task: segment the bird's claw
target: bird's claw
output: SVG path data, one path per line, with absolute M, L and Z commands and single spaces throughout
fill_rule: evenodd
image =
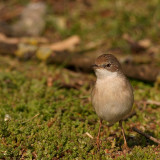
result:
M 98 137 L 96 141 L 97 147 L 99 150 L 100 148 L 101 141 Z
M 122 147 L 123 153 L 125 154 L 129 152 L 130 150 L 130 148 L 128 147 L 129 146 L 124 144 Z

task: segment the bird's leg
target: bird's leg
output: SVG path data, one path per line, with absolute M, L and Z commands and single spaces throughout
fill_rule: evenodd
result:
M 100 148 L 100 133 L 102 124 L 102 120 L 100 118 L 99 130 L 98 130 L 97 143 L 96 141 L 98 149 Z
M 129 148 L 127 144 L 127 143 L 124 130 L 122 123 L 122 121 L 119 121 L 119 124 L 121 128 L 122 133 L 124 140 L 124 149 L 128 150 Z

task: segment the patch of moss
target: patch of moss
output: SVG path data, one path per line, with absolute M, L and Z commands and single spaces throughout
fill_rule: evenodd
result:
M 1 66 L 0 73 L 0 136 L 0 158 L 11 159 L 9 158 L 21 159 L 19 158 L 30 159 L 34 158 L 41 159 L 45 158 L 50 159 L 101 159 L 112 159 L 113 155 L 119 152 L 123 143 L 120 130 L 117 123 L 108 130 L 105 126 L 106 122 L 104 124 L 101 135 L 102 142 L 100 151 L 97 150 L 97 147 L 94 139 L 89 138 L 85 133 L 87 132 L 95 138 L 97 134 L 99 125 L 98 118 L 93 109 L 88 98 L 81 98 L 89 95 L 91 91 L 82 86 L 79 90 L 60 87 L 58 82 L 54 81 L 51 87 L 47 87 L 47 75 L 52 75 L 54 78 L 54 73 L 63 72 L 63 68 L 59 69 L 54 66 L 48 66 L 41 64 L 29 62 L 25 63 L 20 62 L 15 65 L 14 70 L 8 61 L 16 61 L 13 59 L 0 57 L 6 61 L 7 70 L 5 65 Z M 131 131 L 132 124 L 138 124 L 146 128 L 146 132 L 155 137 L 160 138 L 160 130 L 159 123 L 160 115 L 159 108 L 153 107 L 153 105 L 147 105 L 142 112 L 135 104 L 137 116 L 134 116 L 124 123 L 124 127 L 126 131 L 128 143 L 131 148 L 131 152 L 125 156 L 119 155 L 116 159 L 158 159 L 159 151 L 155 151 L 157 146 L 152 142 L 141 136 Z M 135 96 L 137 100 L 146 99 L 153 99 L 160 100 L 160 97 L 155 90 L 156 90 L 153 85 L 137 81 L 131 80 L 135 90 Z M 112 155 L 106 153 L 106 149 L 112 152 Z M 157 128 L 153 129 L 153 122 Z M 33 70 L 29 70 L 29 68 L 34 68 Z M 152 91 L 152 94 L 147 92 Z M 19 69 L 19 63 L 21 67 Z

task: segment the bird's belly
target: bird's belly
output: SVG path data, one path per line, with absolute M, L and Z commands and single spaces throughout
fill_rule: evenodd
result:
M 104 87 L 99 86 L 94 88 L 96 89 L 96 90 L 92 98 L 92 103 L 98 116 L 102 119 L 107 121 L 112 124 L 122 119 L 131 111 L 133 102 L 133 94 L 130 92 L 124 91 L 120 86 L 115 88 L 115 89 L 108 87 L 104 88 Z
M 105 120 L 110 123 L 111 123 L 111 124 L 121 120 L 122 119 L 130 112 L 132 107 L 131 108 L 131 104 L 130 106 L 126 106 L 122 103 L 115 103 L 107 101 L 105 105 L 104 103 L 102 106 L 102 104 L 95 106 L 95 110 L 97 114 L 101 119 Z

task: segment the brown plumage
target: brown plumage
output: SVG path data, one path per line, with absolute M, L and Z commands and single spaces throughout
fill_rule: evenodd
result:
M 100 118 L 101 120 L 105 120 L 111 124 L 113 124 L 119 121 L 120 121 L 120 125 L 122 120 L 122 119 L 129 114 L 132 108 L 133 102 L 133 91 L 131 85 L 128 80 L 125 76 L 122 69 L 120 64 L 116 57 L 110 54 L 103 54 L 97 58 L 94 65 L 93 66 L 97 79 L 91 95 L 92 103 L 95 110 L 97 114 Z M 125 145 L 127 148 L 127 144 L 126 141 L 124 136 Z M 124 133 L 124 131 L 122 128 L 122 133 Z
M 100 68 L 104 68 L 112 72 L 118 71 L 122 71 L 121 65 L 120 64 L 116 57 L 112 56 L 114 55 L 108 54 L 104 54 L 102 55 L 97 58 L 93 67 L 95 68 L 93 69 Z

